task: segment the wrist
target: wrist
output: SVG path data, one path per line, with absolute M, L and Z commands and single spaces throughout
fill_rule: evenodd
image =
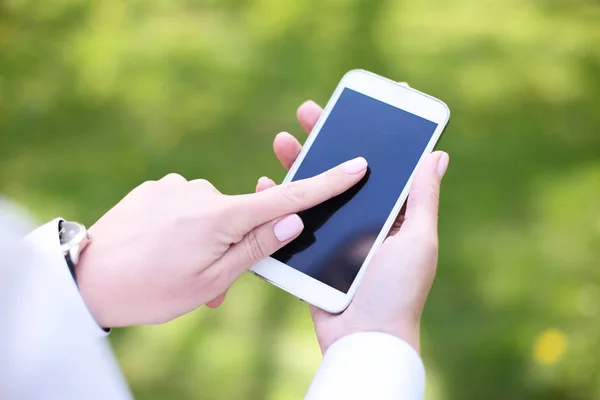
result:
M 400 321 L 392 323 L 378 324 L 360 324 L 348 326 L 336 335 L 321 334 L 317 328 L 318 338 L 323 356 L 333 344 L 342 338 L 356 334 L 365 333 L 379 333 L 392 336 L 402 340 L 412 347 L 420 355 L 420 321 L 411 320 L 409 321 Z
M 411 309 L 400 311 L 393 320 L 382 318 L 379 324 L 374 324 L 378 332 L 386 333 L 399 338 L 406 342 L 420 355 L 420 334 L 421 312 L 415 312 Z
M 393 328 L 388 331 L 383 331 L 383 333 L 387 333 L 394 336 L 398 337 L 406 342 L 420 355 L 420 320 L 415 322 L 405 323 L 399 323 L 398 326 Z
M 101 306 L 102 302 L 96 292 L 94 280 L 89 272 L 93 270 L 94 260 L 93 244 L 90 244 L 88 250 L 82 255 L 79 263 L 76 269 L 77 283 L 80 294 L 90 313 L 98 325 L 104 329 L 108 328 L 110 326 Z
M 93 279 L 89 279 L 90 264 L 90 260 L 94 258 L 94 245 L 91 234 L 82 224 L 74 222 L 62 221 L 59 224 L 59 235 L 61 246 L 66 262 L 79 291 L 79 294 L 92 317 L 97 324 L 104 330 L 106 325 L 100 309 L 94 295 Z
M 408 344 L 420 355 L 420 324 L 412 322 L 410 323 L 400 323 L 388 326 L 381 327 L 363 331 L 361 332 L 374 332 L 386 334 L 396 337 L 404 341 Z M 353 332 L 354 333 L 358 333 L 361 331 Z
M 420 357 L 419 340 L 418 328 L 412 328 L 410 329 L 403 329 L 400 331 L 397 329 L 383 329 L 361 330 L 349 331 L 341 335 L 327 345 L 322 347 L 322 353 L 324 357 L 328 354 L 329 350 L 337 346 L 338 342 L 345 342 L 357 340 L 356 338 L 368 337 L 372 341 L 379 343 L 383 340 L 392 341 L 397 341 L 403 343 L 407 348 L 409 347 L 414 351 L 416 355 Z

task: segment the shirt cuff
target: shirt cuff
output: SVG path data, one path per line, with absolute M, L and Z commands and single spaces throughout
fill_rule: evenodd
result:
M 408 343 L 397 337 L 382 333 L 370 332 L 365 332 L 345 336 L 338 340 L 329 347 L 305 398 L 305 400 L 336 399 L 419 400 L 423 399 L 425 384 L 425 372 L 421 359 L 417 353 Z
M 41 226 L 25 237 L 24 241 L 34 252 L 35 256 L 43 260 L 40 264 L 44 269 L 43 274 L 48 280 L 45 284 L 52 286 L 53 302 L 61 302 L 61 321 L 77 326 L 77 330 L 86 332 L 96 337 L 108 336 L 109 330 L 105 330 L 98 325 L 88 309 L 70 272 L 64 256 L 60 249 L 59 224 L 64 219 L 58 218 Z

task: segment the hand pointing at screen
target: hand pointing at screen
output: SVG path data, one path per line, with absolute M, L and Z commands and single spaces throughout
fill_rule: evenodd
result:
M 90 228 L 93 240 L 83 253 L 76 269 L 77 282 L 85 302 L 99 325 L 106 327 L 160 323 L 173 319 L 217 298 L 247 269 L 259 260 L 271 254 L 298 236 L 304 227 L 296 213 L 316 205 L 345 191 L 362 179 L 367 168 L 367 161 L 361 157 L 348 161 L 320 175 L 253 194 L 230 196 L 222 194 L 209 182 L 201 179 L 188 181 L 180 175 L 170 174 L 158 181 L 149 181 L 136 188 Z

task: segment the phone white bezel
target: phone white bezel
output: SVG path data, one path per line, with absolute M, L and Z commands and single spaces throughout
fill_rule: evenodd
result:
M 444 129 L 449 119 L 450 112 L 446 104 L 441 101 L 430 96 L 391 80 L 363 70 L 352 70 L 344 75 L 306 141 L 302 150 L 286 176 L 283 183 L 291 181 L 338 99 L 344 88 L 348 88 L 439 124 L 418 162 L 417 167 L 421 164 L 427 155 L 432 152 Z M 256 275 L 301 299 L 319 308 L 332 313 L 342 312 L 350 303 L 359 285 L 365 270 L 371 259 L 386 237 L 407 197 L 414 174 L 414 170 L 407 183 L 363 263 L 353 283 L 346 294 L 319 281 L 271 257 L 266 257 L 249 270 Z

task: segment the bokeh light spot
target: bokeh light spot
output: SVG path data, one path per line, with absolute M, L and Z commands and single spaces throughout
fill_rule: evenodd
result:
M 566 351 L 568 340 L 564 333 L 556 329 L 549 329 L 539 334 L 535 341 L 533 348 L 533 357 L 537 364 L 547 366 L 556 364 L 564 355 Z

